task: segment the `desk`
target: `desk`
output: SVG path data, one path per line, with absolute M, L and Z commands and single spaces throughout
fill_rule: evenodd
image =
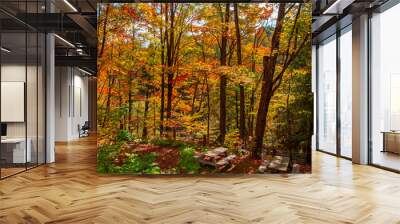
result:
M 28 143 L 26 149 L 27 149 L 25 152 L 25 138 L 7 138 L 5 139 L 1 139 L 2 160 L 3 159 L 5 159 L 6 163 L 20 164 L 21 163 L 31 162 L 31 143 L 32 145 L 31 139 L 28 138 L 26 142 Z
M 398 131 L 387 131 L 383 132 L 380 133 L 383 133 L 383 148 L 382 152 L 390 152 L 400 154 L 400 132 Z

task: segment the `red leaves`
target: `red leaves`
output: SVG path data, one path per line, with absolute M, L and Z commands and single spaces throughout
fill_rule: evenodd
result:
M 122 7 L 122 12 L 123 12 L 128 15 L 133 19 L 138 19 L 139 17 L 137 13 L 135 8 L 131 7 L 133 6 L 129 4 L 124 4 Z

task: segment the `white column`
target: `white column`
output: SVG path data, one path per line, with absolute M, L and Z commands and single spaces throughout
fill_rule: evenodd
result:
M 352 159 L 354 163 L 361 164 L 368 164 L 368 15 L 362 15 L 354 19 L 353 18 L 352 31 L 352 85 L 352 94 L 353 96 L 352 103 Z
M 47 147 L 46 150 L 46 162 L 51 163 L 55 161 L 55 147 L 54 143 L 55 127 L 55 48 L 54 34 L 47 34 L 46 39 L 46 50 L 47 48 L 46 57 L 47 68 L 46 75 L 47 75 L 46 80 L 46 88 L 47 86 L 46 93 L 46 101 L 47 105 L 46 110 L 46 142 Z

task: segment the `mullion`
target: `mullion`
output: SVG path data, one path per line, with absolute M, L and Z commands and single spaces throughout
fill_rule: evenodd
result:
M 24 107 L 25 107 L 24 110 L 25 130 L 25 170 L 27 170 L 27 156 L 28 158 L 27 151 L 28 146 L 27 137 L 28 137 L 27 134 L 28 131 L 27 126 L 28 122 L 27 121 L 27 84 L 28 78 L 27 80 L 28 66 L 28 28 L 26 23 L 25 28 L 25 86 L 24 90 L 25 90 L 24 96 L 25 94 Z M 28 1 L 26 0 L 25 3 L 25 21 L 27 21 L 27 3 Z
M 36 76 L 36 166 L 40 165 L 39 164 L 39 136 L 38 138 L 39 131 L 39 89 L 39 78 L 38 80 L 39 73 L 39 69 L 38 71 L 39 65 L 39 34 L 40 33 L 36 32 Z M 37 0 L 36 3 L 36 13 L 39 13 L 39 9 L 38 4 L 39 6 L 39 1 Z
M 341 82 L 341 76 L 340 51 L 340 40 L 341 32 L 339 28 L 340 27 L 337 27 L 336 38 L 336 152 L 337 156 L 341 157 L 341 106 L 341 90 L 340 86 Z

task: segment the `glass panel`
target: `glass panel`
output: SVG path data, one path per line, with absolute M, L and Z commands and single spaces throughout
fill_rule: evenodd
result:
M 30 149 L 31 152 L 30 155 L 31 156 L 30 161 L 28 159 L 28 168 L 33 167 L 37 165 L 38 155 L 38 141 L 37 143 L 38 121 L 37 117 L 38 115 L 38 109 L 37 105 L 38 91 L 37 85 L 38 81 L 38 48 L 37 50 L 38 42 L 38 37 L 36 32 L 27 33 L 28 43 L 28 47 L 27 79 L 27 109 L 27 136 L 28 150 Z
M 39 40 L 38 44 L 38 56 L 39 60 L 38 67 L 38 163 L 41 164 L 45 163 L 45 68 L 44 70 L 45 64 L 45 56 L 46 58 L 45 49 L 45 35 L 40 33 L 38 36 Z
M 2 177 L 8 176 L 25 170 L 26 161 L 31 162 L 31 152 L 28 144 L 28 152 L 26 149 L 26 125 L 25 112 L 26 76 L 27 72 L 26 59 L 26 32 L 21 33 L 2 33 L 1 38 L 2 47 L 8 50 L 2 50 L 1 73 L 1 107 L 2 137 L 1 144 L 2 168 Z
M 0 63 L 1 67 L 1 104 L 2 140 L 0 146 L 0 164 L 1 178 L 24 170 L 45 162 L 45 77 L 44 73 L 45 57 L 45 35 L 35 30 L 21 21 L 39 19 L 35 16 L 29 18 L 27 13 L 42 13 L 45 9 L 45 0 L 36 1 L 14 0 L 10 1 L 4 0 L 0 2 L 0 7 L 6 10 L 10 14 L 0 12 L 1 48 L 2 46 Z
M 38 53 L 39 38 L 38 33 L 34 30 L 27 30 L 27 52 L 28 56 L 27 67 L 27 97 L 26 101 L 27 107 L 27 142 L 28 146 L 27 149 L 31 151 L 31 158 L 27 165 L 29 168 L 37 166 L 38 162 L 38 75 L 39 71 L 38 68 L 39 60 Z M 40 5 L 36 0 L 32 2 L 27 2 L 26 13 L 38 13 Z M 34 16 L 31 20 L 38 20 L 38 17 Z M 32 21 L 31 22 L 36 23 L 39 21 Z
M 318 145 L 319 149 L 332 153 L 336 153 L 336 44 L 335 35 L 328 40 L 320 45 L 318 49 L 318 106 L 319 104 L 318 113 Z
M 352 158 L 352 37 L 351 26 L 344 31 L 340 38 L 340 70 L 341 68 L 340 77 L 340 110 L 341 132 L 341 155 L 347 157 Z
M 372 61 L 371 88 L 371 110 L 372 156 L 372 163 L 393 169 L 400 170 L 400 106 L 398 98 L 400 94 L 400 64 L 398 58 L 398 52 L 400 52 L 400 46 L 398 41 L 400 38 L 400 33 L 397 29 L 393 29 L 400 20 L 400 5 L 397 5 L 392 8 L 380 14 L 374 15 L 371 20 L 372 30 L 372 52 L 371 57 Z

